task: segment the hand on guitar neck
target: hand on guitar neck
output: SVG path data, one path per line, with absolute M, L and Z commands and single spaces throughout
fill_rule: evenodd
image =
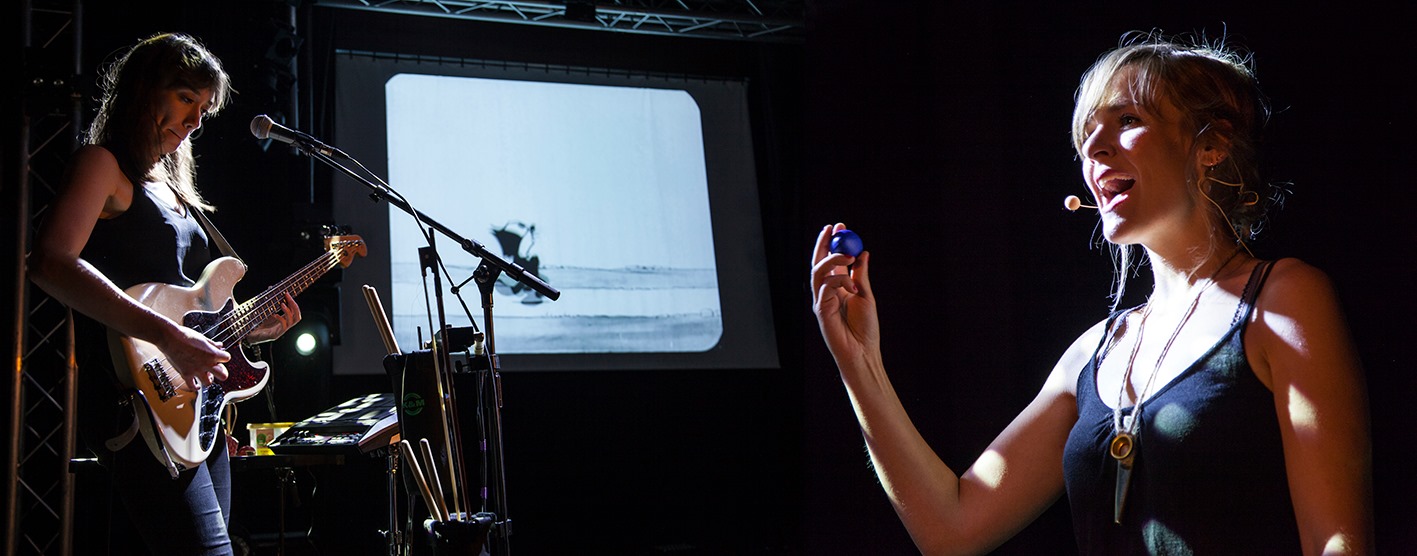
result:
M 257 344 L 275 340 L 280 337 L 288 330 L 301 320 L 301 312 L 291 293 L 287 291 L 282 294 L 283 298 L 279 308 L 248 334 L 246 340 L 248 344 Z

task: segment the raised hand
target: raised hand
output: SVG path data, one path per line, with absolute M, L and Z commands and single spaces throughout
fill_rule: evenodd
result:
M 863 252 L 855 258 L 841 253 L 831 253 L 829 249 L 832 234 L 847 227 L 839 223 L 822 229 L 817 239 L 812 260 L 811 284 L 813 292 L 813 308 L 825 341 L 843 372 L 850 366 L 864 362 L 865 357 L 879 357 L 879 329 L 874 298 L 869 281 L 869 252 Z

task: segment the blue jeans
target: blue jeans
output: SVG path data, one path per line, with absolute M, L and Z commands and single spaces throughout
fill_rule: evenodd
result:
M 225 436 L 220 434 L 212 454 L 197 468 L 181 472 L 177 479 L 173 479 L 150 451 L 140 435 L 108 460 L 112 483 L 141 538 L 151 553 L 163 555 L 232 555 L 233 551 L 228 533 L 231 505 L 231 478 Z

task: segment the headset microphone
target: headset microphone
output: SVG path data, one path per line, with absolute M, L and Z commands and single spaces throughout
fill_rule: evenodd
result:
M 1097 206 L 1083 204 L 1078 196 L 1070 195 L 1064 198 L 1064 208 L 1070 211 L 1075 211 L 1081 208 L 1086 208 L 1097 209 Z

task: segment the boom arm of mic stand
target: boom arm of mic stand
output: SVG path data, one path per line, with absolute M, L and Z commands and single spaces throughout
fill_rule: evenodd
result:
M 553 301 L 559 298 L 560 292 L 520 266 L 505 260 L 489 251 L 477 241 L 463 237 L 420 211 L 413 209 L 410 205 L 381 185 L 373 182 L 336 161 L 330 156 L 316 149 L 310 149 L 300 144 L 300 150 L 310 156 L 340 171 L 373 191 L 376 197 L 381 197 L 394 206 L 413 216 L 457 243 L 465 251 L 496 267 L 515 280 L 529 287 Z

